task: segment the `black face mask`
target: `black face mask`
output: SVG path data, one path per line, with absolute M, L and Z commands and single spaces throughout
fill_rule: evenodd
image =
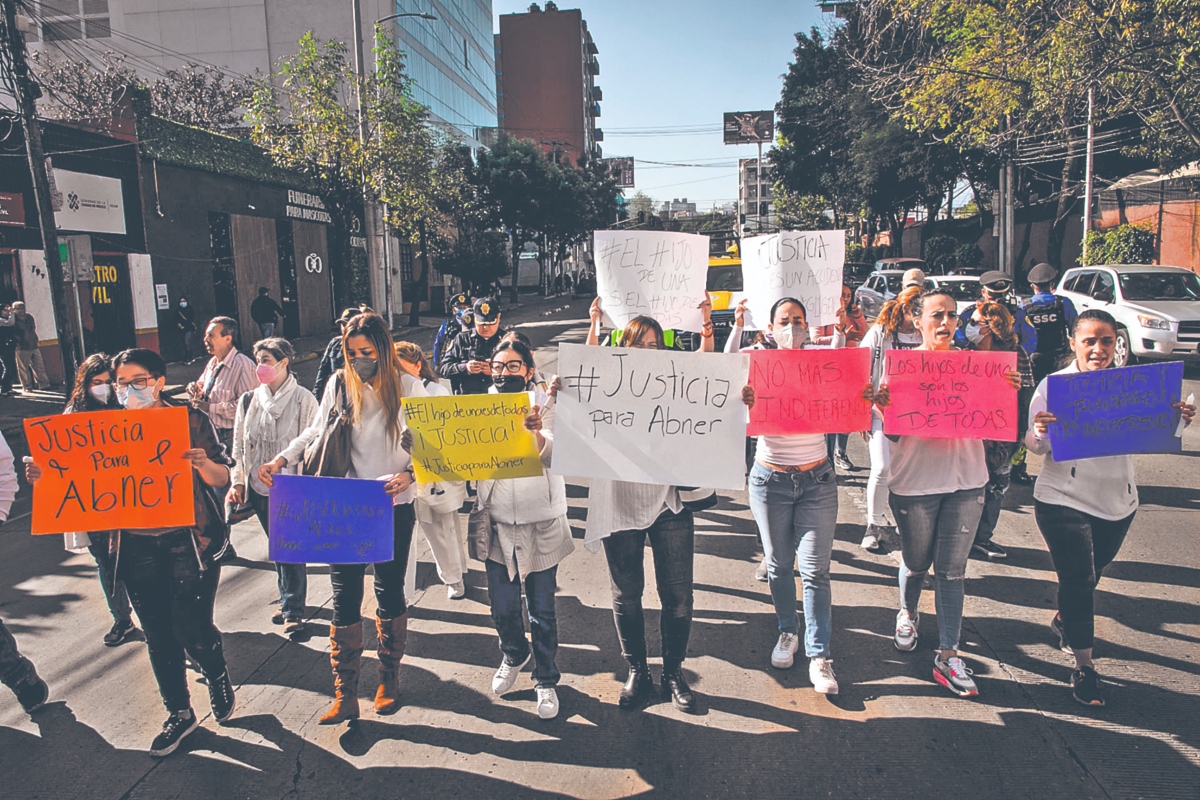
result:
M 360 357 L 351 359 L 351 367 L 355 370 L 359 377 L 363 382 L 367 382 L 374 378 L 378 370 L 378 360 L 373 358 Z
M 501 375 L 493 376 L 493 382 L 497 389 L 501 393 L 515 393 L 524 391 L 527 384 L 526 378 L 519 375 L 506 375 Z

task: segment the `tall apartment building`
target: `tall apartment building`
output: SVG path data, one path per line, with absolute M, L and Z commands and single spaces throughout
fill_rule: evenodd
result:
M 755 158 L 739 159 L 738 164 L 739 199 L 738 208 L 743 230 L 748 233 L 770 230 L 775 224 L 772 185 L 774 180 L 773 167 L 768 163 L 764 164 L 761 180 L 761 198 L 759 194 L 758 160 Z
M 127 54 L 127 65 L 153 78 L 163 70 L 193 62 L 213 65 L 239 75 L 266 75 L 281 58 L 294 55 L 299 38 L 310 29 L 320 38 L 344 41 L 353 59 L 354 43 L 351 2 L 328 0 L 42 0 L 31 3 L 33 27 L 26 35 L 32 49 L 43 49 L 53 56 L 73 58 L 110 49 Z M 451 127 L 472 146 L 479 146 L 481 134 L 497 126 L 492 4 L 489 0 L 360 0 L 365 67 L 370 69 L 375 20 L 400 12 L 429 14 L 437 19 L 403 18 L 386 22 L 384 27 L 397 41 L 415 83 L 414 97 L 430 108 L 435 121 Z
M 502 15 L 495 41 L 496 80 L 500 130 L 514 137 L 537 141 L 544 149 L 567 155 L 574 163 L 585 153 L 592 157 L 602 156 L 603 131 L 596 126 L 601 113 L 602 90 L 595 82 L 600 70 L 598 50 L 579 9 L 560 10 L 554 2 L 546 2 L 544 10 L 534 3 L 526 13 Z

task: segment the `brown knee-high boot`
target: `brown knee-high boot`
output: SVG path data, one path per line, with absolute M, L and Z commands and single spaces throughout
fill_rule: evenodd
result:
M 374 702 L 374 708 L 377 714 L 384 715 L 392 714 L 399 710 L 398 670 L 405 651 L 407 635 L 407 613 L 399 617 L 388 619 L 376 618 L 379 641 L 378 653 L 379 663 L 379 685 Z
M 335 700 L 329 711 L 319 719 L 319 724 L 336 724 L 359 717 L 358 686 L 363 648 L 363 629 L 361 620 L 355 624 L 347 626 L 331 626 L 331 657 L 335 686 Z

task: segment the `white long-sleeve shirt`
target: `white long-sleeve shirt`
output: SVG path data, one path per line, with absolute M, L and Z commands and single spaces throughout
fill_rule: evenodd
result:
M 1034 392 L 1029 411 L 1030 424 L 1025 439 L 1026 448 L 1031 452 L 1046 456 L 1034 488 L 1034 498 L 1040 502 L 1067 507 L 1106 520 L 1114 521 L 1123 519 L 1137 510 L 1139 502 L 1132 455 L 1107 456 L 1058 462 L 1054 460 L 1048 436 L 1039 436 L 1033 424 L 1036 415 L 1047 410 L 1047 379 L 1043 379 Z M 1070 374 L 1079 372 L 1077 363 L 1073 361 L 1070 366 L 1052 374 Z
M 374 480 L 386 479 L 407 469 L 411 463 L 411 455 L 401 447 L 399 438 L 393 440 L 388 432 L 386 413 L 376 391 L 364 383 L 363 392 L 363 406 L 359 423 L 352 429 L 351 467 L 347 477 Z M 343 383 L 339 380 L 330 380 L 326 385 L 321 402 L 308 427 L 281 453 L 289 465 L 298 463 L 307 445 L 319 436 L 337 399 L 338 389 Z M 429 395 L 419 380 L 407 374 L 401 376 L 403 397 L 424 397 Z M 411 502 L 416 494 L 412 485 L 393 499 L 398 504 Z
M 18 490 L 19 486 L 14 464 L 14 456 L 4 437 L 0 433 L 0 523 L 6 521 Z

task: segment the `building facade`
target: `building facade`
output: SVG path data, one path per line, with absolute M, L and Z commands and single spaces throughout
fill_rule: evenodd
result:
M 603 93 L 595 81 L 600 73 L 598 50 L 579 9 L 559 10 L 554 2 L 546 2 L 544 10 L 534 3 L 526 13 L 501 15 L 495 42 L 496 80 L 500 130 L 515 138 L 535 140 L 548 152 L 564 155 L 576 164 L 584 153 L 590 158 L 602 156 L 603 130 L 597 127 Z
M 761 198 L 759 192 L 758 158 L 747 158 L 738 160 L 738 207 L 739 219 L 745 233 L 753 233 L 772 230 L 776 224 L 774 211 L 772 186 L 774 178 L 773 166 L 766 162 L 761 178 Z

